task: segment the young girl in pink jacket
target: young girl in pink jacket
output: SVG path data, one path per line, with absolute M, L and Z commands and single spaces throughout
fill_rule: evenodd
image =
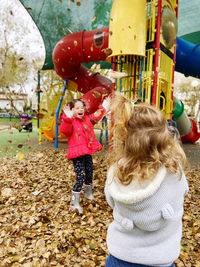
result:
M 102 146 L 96 138 L 93 127 L 96 122 L 102 118 L 109 109 L 110 103 L 110 97 L 104 100 L 103 105 L 98 107 L 97 113 L 101 113 L 96 116 L 95 117 L 95 113 L 90 115 L 86 114 L 85 104 L 81 99 L 74 100 L 68 103 L 63 109 L 64 113 L 62 117 L 62 122 L 60 126 L 60 132 L 64 133 L 67 137 L 68 143 L 67 159 L 73 161 L 74 168 L 76 175 L 76 181 L 73 187 L 71 200 L 72 204 L 69 210 L 73 210 L 77 209 L 81 214 L 83 211 L 80 205 L 80 196 L 82 189 L 83 184 L 85 184 L 84 192 L 84 196 L 88 199 L 93 200 L 92 190 L 93 172 L 93 163 L 91 155 L 98 151 L 102 149 Z

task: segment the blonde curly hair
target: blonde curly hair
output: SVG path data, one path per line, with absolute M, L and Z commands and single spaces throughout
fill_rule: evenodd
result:
M 114 124 L 110 133 L 114 133 L 115 141 L 112 148 L 112 152 L 110 156 L 110 164 L 118 163 L 115 173 L 119 180 L 124 185 L 128 185 L 135 178 L 142 180 L 147 179 L 153 179 L 158 170 L 162 166 L 164 166 L 173 173 L 178 173 L 181 175 L 183 167 L 187 161 L 185 154 L 177 138 L 171 135 L 168 129 L 167 123 L 161 111 L 151 105 L 144 103 L 135 103 L 135 104 L 120 94 L 116 94 L 112 102 L 111 109 L 113 116 Z M 123 158 L 123 164 L 119 164 L 119 160 Z

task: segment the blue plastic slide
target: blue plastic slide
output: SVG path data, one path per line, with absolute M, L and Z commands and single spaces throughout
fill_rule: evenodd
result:
M 176 58 L 175 70 L 185 75 L 186 76 L 191 76 L 196 78 L 200 78 L 200 44 L 197 45 L 190 42 L 184 40 L 178 37 L 177 38 Z

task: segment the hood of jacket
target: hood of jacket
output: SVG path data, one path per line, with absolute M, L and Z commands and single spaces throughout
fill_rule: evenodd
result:
M 122 185 L 116 176 L 114 172 L 116 167 L 116 163 L 109 168 L 107 175 L 107 179 L 106 184 L 107 182 L 108 189 L 113 199 L 114 199 L 125 204 L 131 204 L 140 202 L 151 196 L 158 190 L 166 175 L 167 171 L 165 167 L 161 167 L 158 171 L 154 178 L 143 180 L 145 181 L 139 181 L 136 176 L 136 178 L 128 185 Z

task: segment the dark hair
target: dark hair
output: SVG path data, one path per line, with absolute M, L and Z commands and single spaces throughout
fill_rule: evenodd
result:
M 82 102 L 84 107 L 86 106 L 85 102 L 83 100 L 79 99 L 76 99 L 72 100 L 68 102 L 67 101 L 67 105 L 71 106 L 70 107 L 70 111 L 73 107 L 74 109 L 75 104 L 78 102 Z
M 67 105 L 71 106 L 70 107 L 70 111 L 74 106 L 74 101 L 73 100 L 68 102 L 67 101 Z

